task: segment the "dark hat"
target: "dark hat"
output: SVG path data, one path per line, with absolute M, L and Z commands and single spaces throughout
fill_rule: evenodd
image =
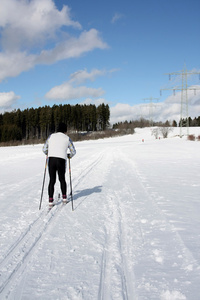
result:
M 65 133 L 67 130 L 67 125 L 64 123 L 59 123 L 57 130 L 57 132 L 60 132 Z

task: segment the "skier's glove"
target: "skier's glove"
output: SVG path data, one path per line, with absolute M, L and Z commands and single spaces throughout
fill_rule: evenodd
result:
M 70 159 L 71 159 L 71 158 L 70 154 L 67 154 L 67 158 Z

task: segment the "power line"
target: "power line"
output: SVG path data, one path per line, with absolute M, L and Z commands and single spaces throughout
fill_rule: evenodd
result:
M 149 106 L 148 104 L 149 110 L 149 120 L 150 126 L 153 126 L 153 108 L 157 107 L 153 102 L 153 100 L 157 100 L 158 102 L 159 98 L 156 98 L 150 97 L 149 98 L 145 98 L 142 100 L 146 101 L 149 101 Z M 146 104 L 145 106 L 147 106 Z
M 187 137 L 189 134 L 189 124 L 188 105 L 188 90 L 193 90 L 195 93 L 197 89 L 195 88 L 188 87 L 188 75 L 193 75 L 198 74 L 200 78 L 200 72 L 192 71 L 187 71 L 186 66 L 182 71 L 169 73 L 168 73 L 164 75 L 169 75 L 169 80 L 171 80 L 171 77 L 174 76 L 181 76 L 181 82 L 182 82 L 180 87 L 175 87 L 171 88 L 161 89 L 161 91 L 164 90 L 173 90 L 174 96 L 177 89 L 181 91 L 181 101 L 180 120 L 180 137 L 182 137 L 182 135 L 183 127 L 187 128 Z M 184 124 L 184 122 L 186 119 L 186 124 Z

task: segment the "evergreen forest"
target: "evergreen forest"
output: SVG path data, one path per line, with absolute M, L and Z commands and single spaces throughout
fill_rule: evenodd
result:
M 0 114 L 0 142 L 18 141 L 25 140 L 45 140 L 51 133 L 55 132 L 59 123 L 63 122 L 67 124 L 67 131 L 72 131 L 76 132 L 85 131 L 101 131 L 106 129 L 109 125 L 110 113 L 109 105 L 102 104 L 97 107 L 94 105 L 71 105 L 68 104 L 64 105 L 55 105 L 52 107 L 48 106 L 26 109 L 22 111 L 20 109 Z

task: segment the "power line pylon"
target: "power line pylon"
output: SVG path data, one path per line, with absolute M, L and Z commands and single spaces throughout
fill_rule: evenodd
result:
M 146 98 L 142 99 L 145 101 L 149 101 L 149 106 L 148 104 L 149 110 L 149 120 L 150 126 L 153 126 L 153 108 L 157 107 L 156 106 L 153 102 L 153 100 L 157 100 L 158 102 L 159 98 L 155 98 L 151 97 L 150 98 Z
M 161 91 L 164 90 L 173 90 L 174 96 L 175 94 L 176 89 L 177 90 L 181 91 L 181 102 L 180 121 L 180 137 L 182 137 L 183 127 L 187 129 L 187 137 L 189 134 L 189 123 L 188 104 L 188 90 L 192 90 L 195 91 L 198 89 L 188 87 L 188 75 L 192 75 L 199 74 L 200 76 L 200 72 L 192 71 L 187 71 L 186 66 L 182 71 L 169 73 L 168 73 L 164 75 L 169 75 L 169 81 L 173 75 L 176 76 L 181 76 L 181 87 L 176 87 L 165 89 L 161 89 Z

